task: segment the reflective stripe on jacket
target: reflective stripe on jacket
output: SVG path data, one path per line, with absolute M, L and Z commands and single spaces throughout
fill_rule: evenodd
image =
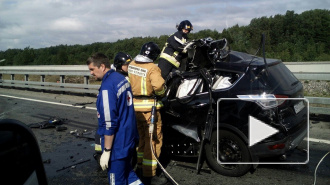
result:
M 132 61 L 128 67 L 128 72 L 134 98 L 133 97 L 135 111 L 144 112 L 151 111 L 151 108 L 154 104 L 154 100 L 153 95 L 162 96 L 165 94 L 165 80 L 162 78 L 160 68 L 153 63 L 144 63 L 140 62 Z M 162 107 L 161 101 L 157 101 L 157 109 Z
M 184 46 L 183 46 L 187 41 L 187 35 L 185 34 L 181 31 L 178 31 L 169 36 L 169 37 L 160 55 L 160 58 L 164 58 L 165 59 L 177 68 L 180 66 L 180 56 L 179 58 L 180 53 L 182 53 Z

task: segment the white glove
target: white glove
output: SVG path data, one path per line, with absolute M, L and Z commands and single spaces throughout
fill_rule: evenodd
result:
M 191 42 L 187 43 L 187 44 L 184 48 L 182 52 L 182 53 L 186 53 L 188 48 L 193 44 L 194 44 L 194 42 Z
M 111 151 L 104 151 L 101 156 L 100 161 L 100 165 L 103 171 L 107 169 L 108 167 L 108 165 L 110 157 Z

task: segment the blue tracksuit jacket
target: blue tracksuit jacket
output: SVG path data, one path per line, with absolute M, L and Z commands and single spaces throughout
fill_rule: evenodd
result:
M 97 132 L 103 140 L 104 135 L 111 135 L 115 134 L 115 136 L 112 147 L 111 156 L 111 161 L 128 157 L 132 150 L 135 150 L 135 144 L 138 139 L 138 134 L 135 115 L 133 103 L 131 87 L 130 84 L 124 76 L 113 70 L 109 70 L 102 79 L 102 83 L 98 94 L 96 106 L 97 106 L 98 124 L 98 128 Z M 101 145 L 103 151 L 104 145 L 104 141 Z

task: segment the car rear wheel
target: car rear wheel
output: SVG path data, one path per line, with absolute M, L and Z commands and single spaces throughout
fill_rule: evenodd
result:
M 217 133 L 215 130 L 212 134 L 210 142 L 206 143 L 205 147 L 206 159 L 208 164 L 211 168 L 217 172 L 222 175 L 236 177 L 244 175 L 251 169 L 252 165 L 250 164 L 222 164 L 217 161 L 217 155 L 219 155 L 219 160 L 222 162 L 240 163 L 241 162 L 251 162 L 251 157 L 246 144 L 242 140 L 242 139 L 235 134 L 229 131 L 223 130 L 219 130 L 219 150 L 217 153 Z

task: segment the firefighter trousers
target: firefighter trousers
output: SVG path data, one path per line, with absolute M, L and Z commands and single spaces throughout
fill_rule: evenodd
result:
M 150 145 L 149 124 L 150 124 L 151 112 L 136 112 L 137 124 L 140 140 L 139 138 L 139 142 L 137 154 L 137 160 L 138 168 L 142 168 L 142 173 L 144 177 L 152 177 L 156 175 L 157 163 L 157 162 L 152 153 Z M 152 143 L 153 149 L 157 158 L 159 157 L 161 152 L 161 148 L 163 143 L 162 124 L 160 112 L 161 111 L 157 110 L 157 114 L 152 138 Z

